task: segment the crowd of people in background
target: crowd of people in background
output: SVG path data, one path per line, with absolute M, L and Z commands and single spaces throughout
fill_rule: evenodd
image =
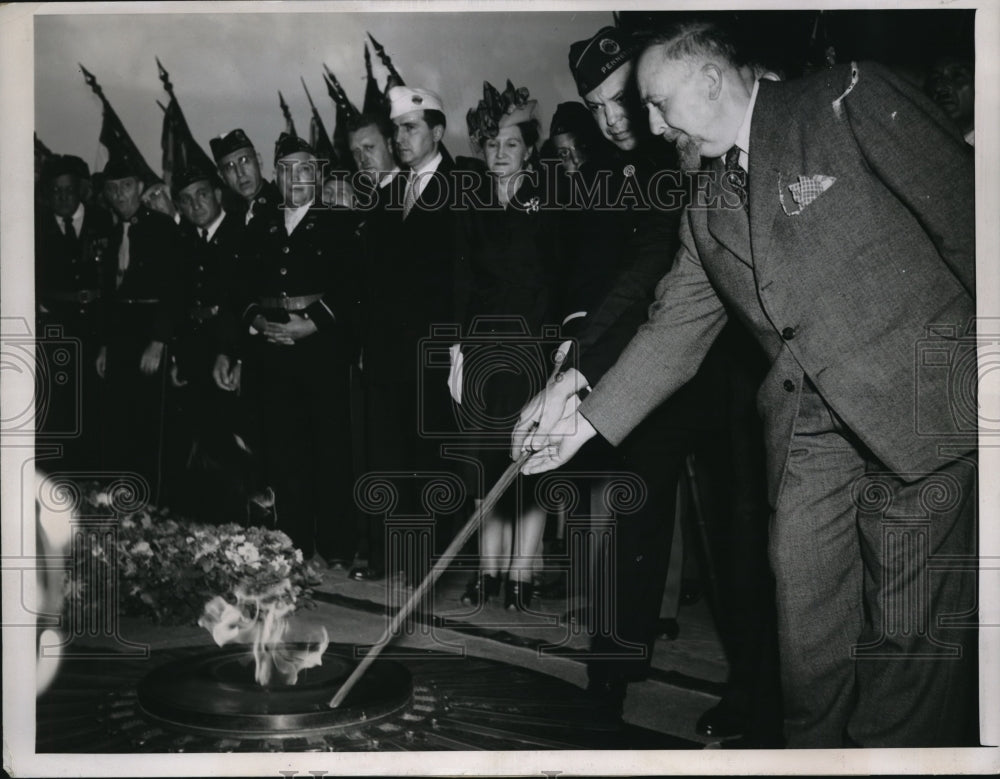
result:
M 569 66 L 581 99 L 557 105 L 547 126 L 528 86 L 484 87 L 484 98 L 467 112 L 467 130 L 479 157 L 454 157 L 444 146 L 447 112 L 434 90 L 397 84 L 386 91 L 383 112 L 359 113 L 346 126 L 350 159 L 324 162 L 306 140 L 284 132 L 273 146 L 274 182 L 261 173 L 270 142 L 231 128 L 209 141 L 214 167 L 194 164 L 162 181 L 146 181 L 132 160 L 113 157 L 97 176 L 76 156 L 54 155 L 39 173 L 35 253 L 38 326 L 79 342 L 78 382 L 51 390 L 38 438 L 62 445 L 50 469 L 85 474 L 136 473 L 148 487 L 147 501 L 204 521 L 268 524 L 285 531 L 306 557 L 361 581 L 418 580 L 423 569 L 401 553 L 386 511 L 367 510 L 354 489 L 364 475 L 383 474 L 393 482 L 396 517 L 427 517 L 426 482 L 441 473 L 459 479 L 470 502 L 442 511 L 434 531 L 438 551 L 521 451 L 536 451 L 535 463 L 573 437 L 558 426 L 582 413 L 599 431 L 567 465 L 565 453 L 552 456 L 576 482 L 588 516 L 614 527 L 614 546 L 595 550 L 586 574 L 615 586 L 591 586 L 587 620 L 594 628 L 588 687 L 598 703 L 620 711 L 629 684 L 648 675 L 675 529 L 678 486 L 690 480 L 707 530 L 703 549 L 716 618 L 731 670 L 725 696 L 697 722 L 703 735 L 742 736 L 746 747 L 967 744 L 968 700 L 930 685 L 897 705 L 903 714 L 885 717 L 886 701 L 921 671 L 942 673 L 934 660 L 887 663 L 816 655 L 832 633 L 803 628 L 828 610 L 861 608 L 861 599 L 792 563 L 786 521 L 820 545 L 823 532 L 800 518 L 824 513 L 829 496 L 786 506 L 793 481 L 821 478 L 790 467 L 774 476 L 775 397 L 816 406 L 810 447 L 829 440 L 897 474 L 905 468 L 880 446 L 906 444 L 861 427 L 843 393 L 880 407 L 878 382 L 836 386 L 809 362 L 812 333 L 800 322 L 769 321 L 757 243 L 754 156 L 770 152 L 733 141 L 750 99 L 741 138 L 749 138 L 751 113 L 782 88 L 838 97 L 861 140 L 897 166 L 895 130 L 864 125 L 868 83 L 890 84 L 913 122 L 958 186 L 971 185 L 971 154 L 952 140 L 973 144 L 973 64 L 952 57 L 933 62 L 923 90 L 889 74 L 840 64 L 799 79 L 744 59 L 720 27 L 694 22 L 649 40 L 612 26 L 569 46 Z M 553 522 L 534 475 L 524 475 L 481 522 L 478 561 L 460 600 L 476 610 L 492 603 L 527 612 L 539 607 L 537 565 Z M 914 239 L 913 246 L 953 267 L 955 312 L 974 311 L 965 266 L 947 255 L 967 239 L 963 224 L 948 225 L 958 239 Z M 701 194 L 705 170 L 723 176 L 711 201 L 744 224 L 688 224 L 690 199 Z M 616 520 L 610 473 L 636 477 L 642 500 Z M 943 310 L 925 311 L 921 291 L 907 288 L 899 305 L 928 325 Z M 846 225 L 814 223 L 814 250 L 832 251 Z M 702 256 L 707 235 L 734 253 L 729 271 Z M 641 348 L 658 322 L 680 334 L 665 346 Z M 840 621 L 835 652 L 871 634 Z M 804 288 L 797 292 L 806 308 L 841 290 Z M 802 190 L 793 188 L 776 209 L 804 211 Z M 853 333 L 857 352 L 867 350 L 856 321 L 830 327 Z M 755 241 L 753 261 L 737 258 L 748 234 Z M 647 375 L 673 371 L 669 392 Z M 863 577 L 846 563 L 829 577 Z M 722 299 L 710 315 L 699 309 L 711 294 Z M 851 483 L 838 481 L 828 492 L 842 500 Z M 714 132 L 730 131 L 723 148 L 711 147 Z M 952 688 L 968 689 L 953 662 Z M 922 194 L 925 182 L 900 184 Z

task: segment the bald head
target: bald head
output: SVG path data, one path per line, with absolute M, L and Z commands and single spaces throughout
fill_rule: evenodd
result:
M 640 96 L 647 109 L 651 132 L 677 144 L 682 167 L 695 170 L 700 165 L 700 157 L 721 157 L 734 143 L 747 108 L 754 81 L 753 68 L 739 64 L 732 47 L 721 32 L 710 25 L 700 24 L 680 27 L 671 34 L 654 39 L 646 48 L 638 60 L 636 74 Z

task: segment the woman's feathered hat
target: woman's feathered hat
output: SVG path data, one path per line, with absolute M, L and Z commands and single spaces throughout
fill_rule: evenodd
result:
M 506 88 L 502 94 L 487 81 L 484 81 L 483 98 L 475 109 L 470 109 L 467 114 L 467 123 L 470 137 L 477 146 L 481 146 L 485 139 L 496 137 L 500 129 L 534 119 L 537 101 L 529 98 L 529 90 L 525 87 L 515 88 L 509 78 L 506 83 Z

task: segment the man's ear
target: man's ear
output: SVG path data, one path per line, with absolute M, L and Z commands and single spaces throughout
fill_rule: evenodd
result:
M 441 125 L 436 125 L 432 131 L 432 136 L 435 142 L 436 143 L 440 143 L 443 137 L 445 131 L 445 127 Z
M 718 99 L 721 94 L 723 76 L 719 67 L 713 63 L 706 63 L 701 67 L 701 72 L 707 83 L 709 99 L 714 100 Z
M 223 194 L 222 190 L 219 188 L 214 188 L 213 191 L 216 202 L 220 205 L 222 204 L 222 200 Z

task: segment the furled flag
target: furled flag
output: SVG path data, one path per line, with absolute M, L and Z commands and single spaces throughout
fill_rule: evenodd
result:
M 159 76 L 170 99 L 164 111 L 163 126 L 161 137 L 163 179 L 169 187 L 173 174 L 193 165 L 209 170 L 214 170 L 215 164 L 194 139 L 175 95 L 167 72 L 157 57 L 156 61 L 159 72 Z
M 347 96 L 340 83 L 332 72 L 324 63 L 325 79 L 329 95 L 336 105 L 336 121 L 333 136 L 333 143 L 338 159 L 346 161 L 352 159 L 347 142 L 347 124 L 352 119 L 358 117 L 360 113 Z
M 279 104 L 286 123 L 285 132 L 291 136 L 298 137 L 293 118 L 280 90 L 279 91 Z
M 372 69 L 371 55 L 367 43 L 364 49 L 364 57 L 367 80 L 363 108 L 364 114 L 379 115 L 388 115 L 388 106 L 383 91 L 379 89 L 377 81 Z
M 321 117 L 313 101 L 303 78 L 300 76 L 312 113 L 309 142 L 318 159 L 325 159 L 330 161 L 331 166 L 336 169 L 342 162 L 334 148 Z
M 133 141 L 116 113 L 105 96 L 94 75 L 79 65 L 86 82 L 100 99 L 103 107 L 103 118 L 99 141 L 107 150 L 110 160 L 124 160 L 137 172 L 143 184 L 148 185 L 161 180 L 149 166 Z

